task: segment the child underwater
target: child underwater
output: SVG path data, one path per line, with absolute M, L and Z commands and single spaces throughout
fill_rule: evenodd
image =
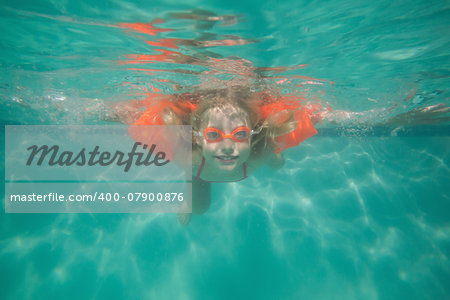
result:
M 282 153 L 285 149 L 296 146 L 317 133 L 313 123 L 321 122 L 328 110 L 323 110 L 321 105 L 301 102 L 297 97 L 280 95 L 275 97 L 265 91 L 252 91 L 248 86 L 233 86 L 225 88 L 205 90 L 171 95 L 150 94 L 146 100 L 119 103 L 114 106 L 117 116 L 122 122 L 134 125 L 192 125 L 192 213 L 201 214 L 208 210 L 211 198 L 210 189 L 211 182 L 235 182 L 243 180 L 259 167 L 266 164 L 275 169 L 284 165 L 284 159 Z M 179 221 L 185 225 L 189 223 L 192 214 L 179 214 Z M 146 107 L 145 112 L 139 109 Z

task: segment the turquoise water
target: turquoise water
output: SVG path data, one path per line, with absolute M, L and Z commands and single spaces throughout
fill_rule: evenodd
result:
M 0 214 L 0 299 L 405 299 L 446 299 L 450 297 L 450 194 L 448 190 L 450 145 L 448 114 L 445 110 L 449 102 L 449 6 L 447 1 L 363 1 L 299 1 L 288 3 L 273 1 L 198 1 L 187 5 L 180 2 L 105 2 L 71 1 L 3 2 L 0 6 L 0 57 L 1 119 L 3 124 L 105 124 L 102 118 L 107 103 L 144 98 L 145 89 L 157 88 L 166 93 L 176 92 L 177 87 L 228 82 L 234 78 L 251 83 L 256 79 L 244 74 L 249 69 L 259 73 L 268 87 L 331 106 L 335 110 L 358 112 L 349 120 L 318 124 L 319 134 L 296 147 L 285 151 L 286 165 L 276 172 L 265 166 L 243 182 L 213 185 L 213 200 L 209 212 L 193 218 L 190 225 L 182 228 L 173 214 Z M 152 22 L 158 18 L 164 21 L 154 24 L 155 35 L 125 29 L 120 23 Z M 178 52 L 172 58 L 159 61 L 153 57 L 145 63 L 132 62 L 134 55 L 159 55 L 158 48 Z M 148 44 L 176 38 L 177 48 Z M 221 65 L 211 63 L 213 59 L 227 59 Z M 262 67 L 292 67 L 266 70 Z M 438 104 L 441 111 L 432 110 Z

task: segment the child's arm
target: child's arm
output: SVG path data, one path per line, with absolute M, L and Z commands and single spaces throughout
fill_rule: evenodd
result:
M 141 101 L 134 100 L 126 101 L 115 103 L 111 106 L 111 111 L 113 112 L 112 117 L 110 121 L 120 122 L 124 124 L 131 124 L 135 123 L 138 118 L 142 115 L 143 111 L 138 108 L 143 107 L 137 103 Z
M 95 117 L 97 120 L 113 122 L 119 122 L 130 125 L 135 123 L 142 115 L 144 112 L 146 107 L 153 105 L 163 100 L 167 100 L 169 96 L 158 94 L 149 94 L 146 99 L 140 100 L 128 100 L 115 103 L 110 105 L 99 99 L 95 99 L 90 106 L 86 108 L 86 113 L 88 116 Z
M 417 124 L 430 124 L 449 121 L 450 117 L 448 114 L 450 112 L 450 108 L 444 103 L 441 103 L 433 105 L 414 109 L 405 113 L 400 114 L 390 118 L 385 121 L 385 125 L 394 125 Z
M 111 105 L 107 104 L 103 100 L 93 99 L 85 109 L 85 115 L 87 118 L 94 119 L 98 121 L 118 122 L 126 124 L 132 124 L 142 115 L 143 111 L 139 110 L 139 101 L 135 100 L 118 102 Z

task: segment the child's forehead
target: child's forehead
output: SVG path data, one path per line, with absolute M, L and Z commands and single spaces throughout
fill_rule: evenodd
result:
M 225 105 L 227 106 L 213 107 L 205 111 L 202 117 L 202 122 L 210 123 L 213 122 L 231 121 L 234 122 L 242 122 L 247 123 L 248 119 L 248 115 L 242 108 L 229 105 Z

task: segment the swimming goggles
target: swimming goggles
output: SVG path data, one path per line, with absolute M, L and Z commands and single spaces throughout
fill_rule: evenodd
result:
M 233 130 L 230 134 L 226 134 L 218 128 L 212 127 L 208 127 L 204 129 L 203 134 L 204 137 L 207 142 L 212 143 L 220 142 L 225 138 L 231 139 L 236 142 L 244 142 L 249 139 L 251 135 L 259 133 L 262 129 L 256 130 L 251 130 L 246 126 L 241 126 Z M 199 136 L 203 135 L 199 132 L 194 132 L 194 135 Z

